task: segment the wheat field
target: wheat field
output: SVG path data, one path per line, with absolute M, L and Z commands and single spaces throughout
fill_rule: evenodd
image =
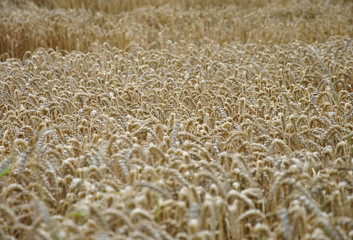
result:
M 250 0 L 178 0 L 119 0 L 2 0 L 0 7 L 0 239 L 8 240 L 17 239 L 153 239 L 224 240 L 263 239 L 348 240 L 353 238 L 353 2 L 341 0 Z

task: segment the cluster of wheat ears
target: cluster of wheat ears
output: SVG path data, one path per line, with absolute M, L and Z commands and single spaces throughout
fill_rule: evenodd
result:
M 192 240 L 213 239 L 348 239 L 353 239 L 353 45 L 353 4 L 349 1 L 259 1 L 179 1 L 172 3 L 165 0 L 107 1 L 102 6 L 93 0 L 70 1 L 58 0 L 38 1 L 5 0 L 0 6 L 0 239 L 188 239 Z

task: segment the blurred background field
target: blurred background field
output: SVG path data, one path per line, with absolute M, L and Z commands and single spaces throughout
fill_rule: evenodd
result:
M 240 43 L 283 44 L 299 40 L 307 43 L 318 42 L 325 42 L 329 37 L 339 35 L 351 36 L 353 32 L 352 6 L 351 1 L 337 0 L 326 1 L 306 0 L 299 1 L 289 0 L 273 0 L 269 1 L 259 0 L 210 0 L 178 1 L 156 0 L 110 0 L 106 1 L 90 0 L 35 0 L 31 1 L 19 0 L 5 0 L 0 3 L 0 51 L 3 59 L 7 57 L 22 57 L 26 51 L 32 51 L 39 47 L 50 48 L 64 50 L 92 51 L 96 44 L 106 43 L 127 51 L 133 44 L 146 49 L 161 49 L 170 41 L 175 42 L 184 41 L 198 46 L 213 41 L 218 44 L 229 43 Z

